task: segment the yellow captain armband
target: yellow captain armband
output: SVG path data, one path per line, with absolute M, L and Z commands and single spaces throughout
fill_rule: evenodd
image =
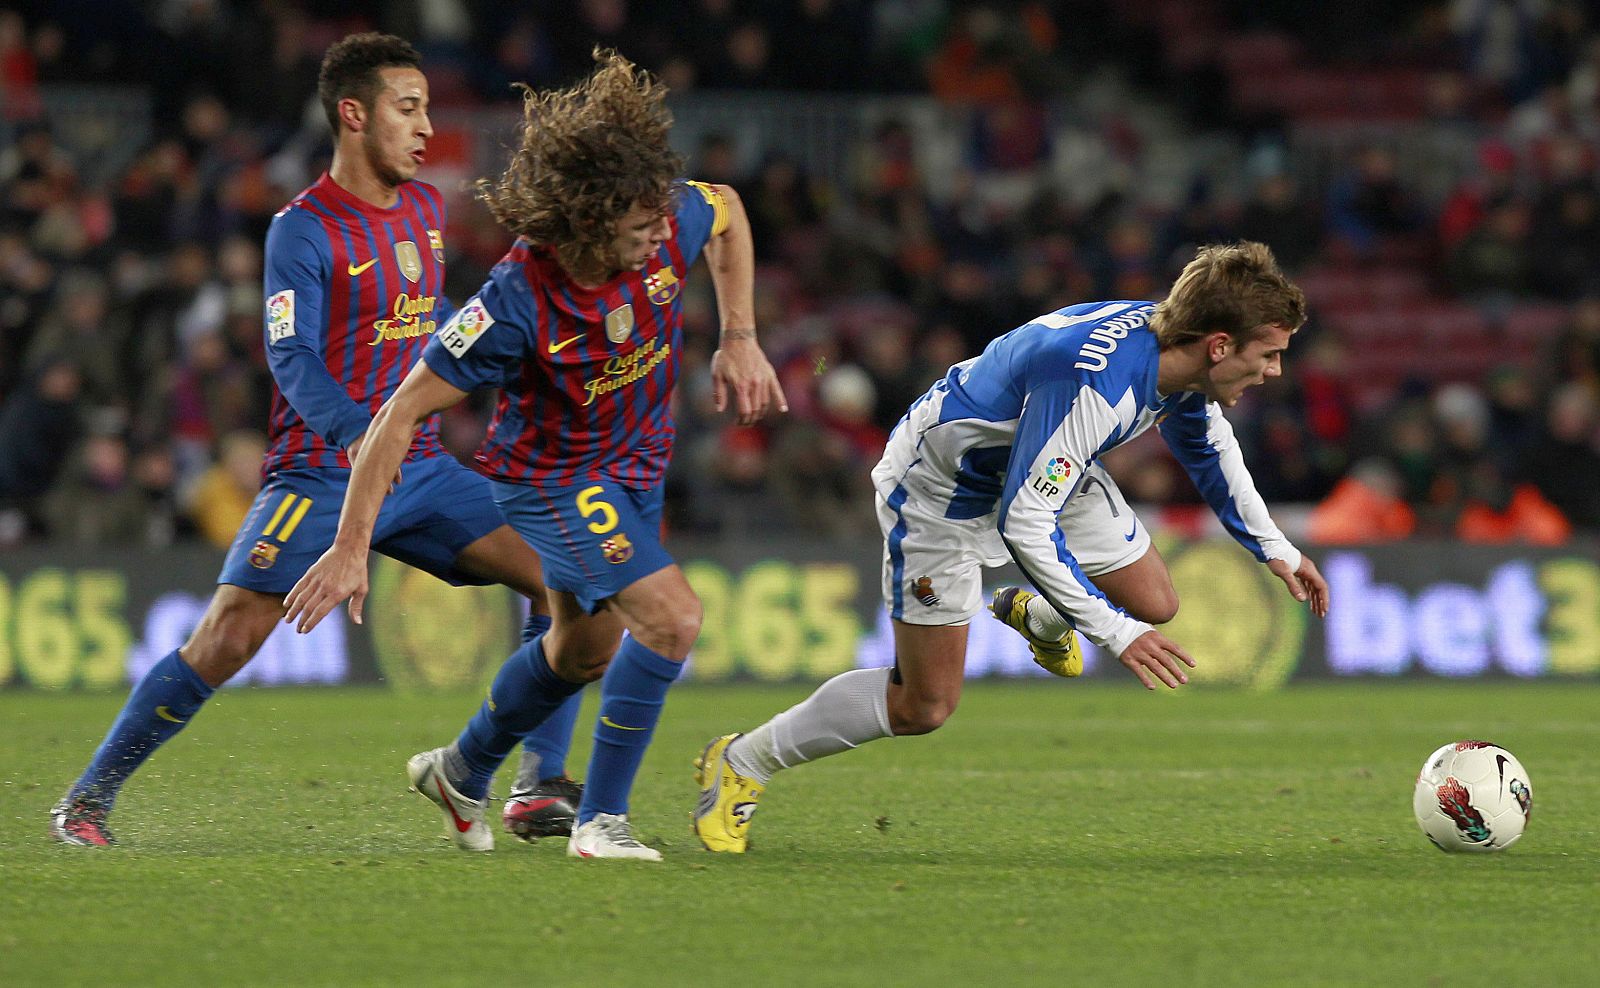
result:
M 710 235 L 715 236 L 719 235 L 727 229 L 729 222 L 729 210 L 725 199 L 713 186 L 707 183 L 696 181 L 686 181 L 685 184 L 699 192 L 706 202 L 712 206 L 714 214 Z

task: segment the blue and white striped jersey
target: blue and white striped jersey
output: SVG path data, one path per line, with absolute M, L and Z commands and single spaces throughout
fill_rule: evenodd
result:
M 996 565 L 1009 556 L 1053 606 L 1096 643 L 1118 654 L 1149 627 L 1111 605 L 1080 569 L 1056 517 L 1082 487 L 1086 469 L 1103 453 L 1155 426 L 1230 534 L 1262 561 L 1282 559 L 1298 569 L 1300 553 L 1275 526 L 1245 467 L 1232 430 L 1217 404 L 1192 391 L 1162 396 L 1157 390 L 1159 347 L 1148 323 L 1154 304 L 1132 301 L 1081 303 L 1044 315 L 992 341 L 980 356 L 954 366 L 902 418 L 873 477 L 880 495 L 917 501 L 921 510 L 959 521 L 995 515 L 994 536 L 984 546 L 985 561 Z

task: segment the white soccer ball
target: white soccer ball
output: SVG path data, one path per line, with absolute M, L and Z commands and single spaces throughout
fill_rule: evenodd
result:
M 1418 775 L 1413 802 L 1416 819 L 1423 832 L 1440 850 L 1479 852 L 1503 850 L 1518 840 L 1525 830 L 1532 809 L 1532 789 L 1526 770 L 1510 752 L 1487 741 L 1465 740 L 1443 745 L 1429 756 Z

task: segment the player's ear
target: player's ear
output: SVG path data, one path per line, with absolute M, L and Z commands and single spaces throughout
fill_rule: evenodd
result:
M 1226 332 L 1219 331 L 1209 334 L 1205 337 L 1207 354 L 1212 362 L 1219 362 L 1227 356 L 1234 343 L 1233 338 Z
M 367 113 L 366 109 L 356 97 L 346 97 L 338 101 L 337 107 L 339 118 L 344 126 L 357 133 L 361 133 L 364 129 Z

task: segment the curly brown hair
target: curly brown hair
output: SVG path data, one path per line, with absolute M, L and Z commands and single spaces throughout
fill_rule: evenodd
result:
M 584 81 L 567 90 L 538 91 L 519 85 L 524 93 L 524 118 L 520 145 L 499 180 L 479 179 L 476 192 L 502 226 L 533 244 L 554 247 L 559 261 L 570 270 L 601 252 L 614 236 L 613 225 L 636 205 L 665 211 L 669 204 L 673 182 L 683 168 L 683 159 L 667 143 L 673 116 L 665 106 L 666 86 L 613 50 L 594 49 L 596 68 Z
M 1183 270 L 1166 299 L 1159 303 L 1150 321 L 1162 351 L 1190 343 L 1216 331 L 1226 332 L 1243 346 L 1265 325 L 1283 326 L 1293 333 L 1306 321 L 1306 304 L 1303 292 L 1282 273 L 1269 247 L 1259 242 L 1243 241 L 1232 244 L 1215 244 L 1202 247 Z

